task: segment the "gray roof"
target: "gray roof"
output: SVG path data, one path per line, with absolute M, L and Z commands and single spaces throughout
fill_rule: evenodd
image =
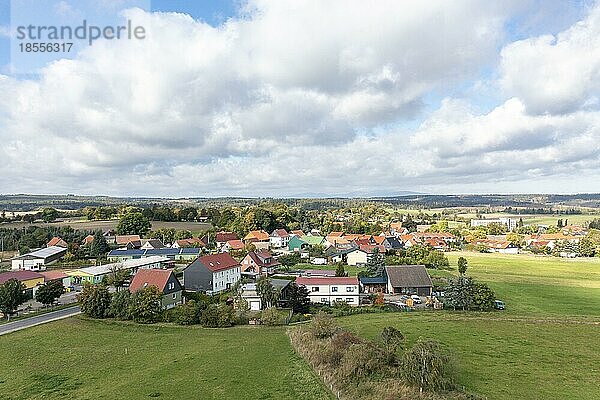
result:
M 393 287 L 402 287 L 406 288 L 423 287 L 432 287 L 433 285 L 430 277 L 424 265 L 403 265 L 399 266 L 386 266 L 385 269 L 388 279 Z
M 43 259 L 62 253 L 66 253 L 67 249 L 62 247 L 56 246 L 49 246 L 51 247 L 44 248 L 19 256 L 18 256 L 13 259 L 30 258 L 43 258 Z

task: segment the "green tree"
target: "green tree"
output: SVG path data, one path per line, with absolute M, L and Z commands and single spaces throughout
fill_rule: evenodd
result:
M 458 271 L 460 275 L 465 275 L 466 272 L 468 267 L 468 263 L 467 259 L 463 257 L 459 257 L 458 260 Z
M 234 319 L 234 313 L 233 308 L 229 306 L 224 304 L 211 304 L 202 312 L 201 316 L 200 321 L 203 327 L 214 328 L 225 327 L 229 327 L 233 325 Z
M 256 291 L 258 295 L 261 298 L 262 308 L 269 308 L 273 306 L 277 302 L 279 293 L 274 287 L 267 276 L 261 276 L 256 283 Z
M 369 276 L 373 277 L 382 275 L 384 266 L 384 255 L 379 252 L 379 248 L 374 248 L 371 254 L 368 258 L 366 266 L 366 271 Z
M 432 250 L 429 254 L 425 259 L 423 263 L 426 267 L 430 268 L 441 269 L 445 269 L 449 267 L 449 261 L 445 254 L 441 251 L 437 250 Z
M 480 311 L 490 311 L 494 309 L 495 293 L 484 283 L 474 283 L 472 289 L 470 309 Z
M 147 217 L 146 217 L 140 212 L 129 212 L 122 216 L 119 221 L 117 225 L 117 233 L 122 235 L 135 234 L 142 236 L 148 233 L 151 227 L 151 224 Z
M 64 290 L 63 283 L 59 280 L 55 280 L 40 286 L 37 290 L 35 296 L 36 301 L 41 303 L 46 306 L 52 304 L 63 294 Z
M 402 367 L 403 375 L 407 382 L 418 387 L 421 393 L 425 390 L 429 390 L 436 391 L 454 388 L 455 374 L 454 362 L 449 352 L 436 341 L 430 340 L 419 339 L 410 350 L 405 352 Z
M 109 317 L 121 320 L 130 320 L 131 318 L 130 305 L 131 307 L 131 294 L 128 289 L 114 293 L 112 296 L 111 302 L 108 311 L 108 315 Z
M 596 245 L 594 241 L 588 237 L 584 237 L 580 239 L 578 247 L 577 255 L 580 257 L 592 257 L 595 255 L 596 251 Z
M 42 211 L 40 216 L 44 222 L 51 222 L 55 221 L 58 217 L 59 213 L 56 209 L 52 208 L 44 208 Z
M 106 240 L 101 231 L 97 231 L 94 235 L 93 241 L 90 246 L 90 255 L 93 257 L 97 257 L 102 256 L 109 252 L 110 248 Z
M 93 318 L 106 318 L 108 315 L 108 311 L 111 301 L 111 295 L 105 285 L 93 285 L 86 283 L 83 288 L 82 292 L 78 296 L 79 305 L 83 313 L 87 316 Z
M 472 278 L 464 276 L 460 276 L 458 277 L 449 279 L 448 285 L 445 290 L 444 302 L 455 310 L 458 309 L 466 310 L 471 307 L 473 288 L 473 282 Z
M 388 353 L 395 353 L 398 349 L 403 347 L 405 338 L 403 334 L 397 329 L 393 327 L 389 326 L 383 329 L 380 335 L 380 339 L 383 346 Z
M 24 293 L 26 288 L 21 282 L 15 279 L 10 279 L 2 284 L 0 287 L 0 310 L 7 318 L 16 311 L 19 306 L 25 302 L 27 298 Z
M 288 288 L 288 307 L 292 308 L 293 312 L 303 314 L 308 313 L 310 309 L 310 304 L 309 293 L 306 287 L 297 285 L 295 282 L 292 282 Z
M 345 269 L 343 264 L 342 263 L 338 263 L 336 269 L 335 276 L 338 277 L 345 277 L 346 275 Z
M 125 283 L 131 276 L 130 270 L 125 269 L 120 265 L 117 264 L 110 268 L 109 273 L 105 276 L 106 282 L 104 282 L 108 285 L 115 287 L 118 292 L 122 286 L 123 287 Z
M 133 320 L 139 323 L 153 323 L 159 320 L 162 310 L 161 304 L 162 296 L 161 291 L 156 286 L 152 285 L 141 289 L 132 294 L 130 302 L 130 313 Z
M 269 307 L 262 311 L 260 315 L 260 319 L 262 324 L 269 326 L 274 326 L 282 324 L 282 316 L 279 312 L 275 307 Z

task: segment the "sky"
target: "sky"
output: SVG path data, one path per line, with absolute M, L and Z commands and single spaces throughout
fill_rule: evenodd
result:
M 253 197 L 382 196 L 410 191 L 435 194 L 478 193 L 600 193 L 600 3 L 592 1 L 393 1 L 266 1 L 262 0 L 210 1 L 156 0 L 141 8 L 131 8 L 131 0 L 104 0 L 96 2 L 110 8 L 116 18 L 131 20 L 147 29 L 145 40 L 100 40 L 77 49 L 70 57 L 46 61 L 33 72 L 21 73 L 9 47 L 15 40 L 10 17 L 17 1 L 0 0 L 0 194 L 18 193 L 180 197 L 249 196 Z M 77 1 L 55 0 L 57 9 L 77 10 Z

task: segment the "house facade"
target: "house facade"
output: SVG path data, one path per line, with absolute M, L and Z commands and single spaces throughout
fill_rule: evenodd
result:
M 252 272 L 260 274 L 270 274 L 274 273 L 276 268 L 280 266 L 280 263 L 275 259 L 273 257 L 269 251 L 265 250 L 258 251 L 252 251 L 248 253 L 241 263 L 242 268 L 241 271 L 244 272 Z
M 193 291 L 205 292 L 209 294 L 218 293 L 229 289 L 241 279 L 241 264 L 227 253 L 220 253 L 203 256 L 198 258 L 185 268 L 183 272 L 184 286 L 186 290 Z
M 33 271 L 27 270 L 23 270 L 19 271 L 12 271 L 4 272 L 0 273 L 0 285 L 12 279 L 15 279 L 20 282 L 25 286 L 25 294 L 28 299 L 33 298 L 37 289 L 40 285 L 44 284 L 44 276 L 41 274 Z
M 25 254 L 15 257 L 11 261 L 12 270 L 20 270 L 41 271 L 46 270 L 46 266 L 54 263 L 61 259 L 66 253 L 68 249 L 58 246 L 49 246 L 51 247 L 44 248 Z
M 286 247 L 288 244 L 290 240 L 290 234 L 284 229 L 276 229 L 270 234 L 269 239 L 271 247 L 275 248 L 279 248 Z
M 433 283 L 424 265 L 402 265 L 400 266 L 386 266 L 384 270 L 387 282 L 386 287 L 388 293 L 393 294 L 415 294 L 421 296 L 431 296 L 433 289 Z
M 183 303 L 183 288 L 171 269 L 141 269 L 134 276 L 129 287 L 129 291 L 133 293 L 146 287 L 153 286 L 157 287 L 162 293 L 161 305 L 162 309 L 169 309 Z
M 300 277 L 296 279 L 296 284 L 301 285 L 306 287 L 309 293 L 309 298 L 312 303 L 318 303 L 331 305 L 337 302 L 344 302 L 352 306 L 357 306 L 360 304 L 359 285 L 358 279 L 354 277 Z

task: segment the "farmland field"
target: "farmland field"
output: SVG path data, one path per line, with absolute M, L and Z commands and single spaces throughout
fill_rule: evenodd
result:
M 0 337 L 0 398 L 8 400 L 27 399 L 132 399 L 149 398 L 172 399 L 326 399 L 330 395 L 305 362 L 294 353 L 283 328 L 241 327 L 226 329 L 204 329 L 199 327 L 151 326 L 71 318 Z

